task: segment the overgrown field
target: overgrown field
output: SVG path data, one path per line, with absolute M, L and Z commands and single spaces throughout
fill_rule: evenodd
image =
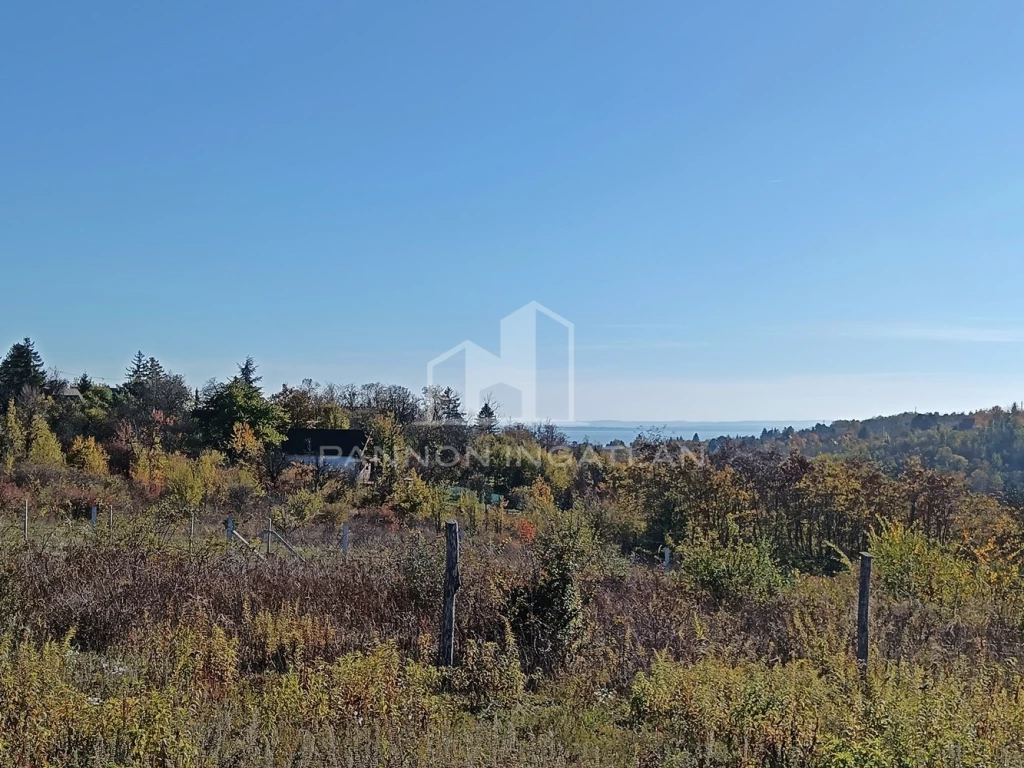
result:
M 501 424 L 490 404 L 468 415 L 452 389 L 303 384 L 266 396 L 251 358 L 232 379 L 196 389 L 140 352 L 120 385 L 99 384 L 83 375 L 72 392 L 25 340 L 0 361 L 0 768 L 152 766 L 745 766 L 827 767 L 1024 766 L 1021 652 L 1024 638 L 1024 494 L 1020 486 L 1024 412 L 1019 408 L 940 418 L 926 415 L 764 434 L 760 440 L 681 440 L 641 434 L 630 446 L 572 444 L 552 425 Z M 288 430 L 357 427 L 365 443 L 358 479 L 314 461 L 291 462 L 281 446 Z M 454 516 L 464 531 L 454 668 L 437 668 L 444 556 L 440 526 Z M 854 659 L 858 552 L 874 555 L 870 664 L 862 670 Z M 279 545 L 270 557 L 225 539 L 228 513 L 251 541 L 270 523 L 294 545 L 298 557 Z M 339 551 L 338 536 L 346 523 L 352 533 L 348 559 Z M 21 514 L 28 508 L 30 532 L 23 542 Z M 659 564 L 668 549 L 674 567 L 667 574 Z M 100 512 L 96 531 L 88 523 L 92 506 Z
M 677 765 L 682 766 L 1015 766 L 1024 763 L 1024 714 L 1020 658 L 1024 596 L 1014 564 L 938 543 L 895 523 L 882 526 L 868 543 L 875 556 L 872 662 L 863 680 L 853 659 L 857 576 L 849 570 L 830 577 L 781 573 L 758 548 L 704 542 L 680 547 L 681 564 L 667 576 L 653 565 L 631 562 L 595 538 L 592 527 L 571 512 L 560 514 L 533 537 L 479 532 L 464 539 L 455 670 L 435 668 L 444 544 L 433 528 L 384 526 L 371 515 L 354 517 L 353 548 L 346 563 L 337 550 L 306 545 L 307 563 L 276 555 L 266 561 L 213 538 L 189 547 L 158 534 L 145 513 L 99 532 L 23 545 L 11 538 L 0 556 L 0 765 L 15 766 Z

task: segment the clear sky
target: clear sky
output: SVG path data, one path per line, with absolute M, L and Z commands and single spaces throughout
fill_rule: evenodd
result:
M 467 337 L 495 350 L 499 318 L 534 299 L 576 323 L 578 419 L 834 419 L 913 409 L 972 409 L 1024 398 L 1024 4 L 1019 2 L 425 3 L 280 2 L 52 3 L 5 4 L 0 17 L 0 347 L 31 334 L 48 362 L 68 372 L 118 378 L 138 348 L 199 383 L 253 354 L 270 388 L 307 377 L 344 383 L 378 379 L 422 387 L 426 361 Z

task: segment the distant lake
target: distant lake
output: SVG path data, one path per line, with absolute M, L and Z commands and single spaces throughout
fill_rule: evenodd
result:
M 606 445 L 615 440 L 620 440 L 628 446 L 641 433 L 656 430 L 666 437 L 691 439 L 696 434 L 705 441 L 718 437 L 760 436 L 764 429 L 783 429 L 788 426 L 798 429 L 814 426 L 815 422 L 801 421 L 797 422 L 671 422 L 667 423 L 597 422 L 585 424 L 558 425 L 560 430 L 568 436 L 570 442 L 581 442 L 588 441 L 593 444 Z

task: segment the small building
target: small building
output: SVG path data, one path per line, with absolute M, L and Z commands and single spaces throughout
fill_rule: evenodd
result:
M 367 442 L 367 435 L 363 430 L 353 429 L 323 429 L 295 428 L 289 430 L 281 449 L 286 458 L 290 461 L 312 464 L 316 466 L 357 471 L 360 465 Z
M 58 392 L 58 396 L 61 398 L 77 401 L 83 400 L 83 396 L 78 388 L 73 386 L 66 386 Z

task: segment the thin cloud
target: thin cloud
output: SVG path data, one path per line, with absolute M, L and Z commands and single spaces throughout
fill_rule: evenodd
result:
M 653 350 L 690 349 L 708 346 L 708 342 L 698 341 L 656 340 L 647 341 L 637 340 L 620 340 L 608 342 L 589 344 L 576 344 L 576 351 L 620 351 Z
M 991 325 L 959 325 L 896 323 L 894 324 L 854 324 L 841 327 L 839 331 L 842 335 L 859 338 L 949 343 L 1006 344 L 1024 342 L 1024 327 L 1002 327 Z
M 688 326 L 682 323 L 599 323 L 594 327 L 604 328 L 627 329 L 650 330 L 675 329 L 684 329 L 693 326 Z

